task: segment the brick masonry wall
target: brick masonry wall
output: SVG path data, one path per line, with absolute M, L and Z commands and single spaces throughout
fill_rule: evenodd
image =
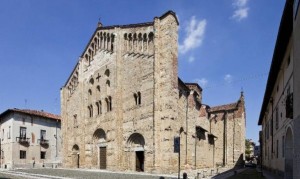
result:
M 184 130 L 180 133 L 181 141 L 180 146 L 181 166 L 182 170 L 190 168 L 194 169 L 201 168 L 214 167 L 216 162 L 222 162 L 224 145 L 223 140 L 223 122 L 220 118 L 216 123 L 213 122 L 207 109 L 203 109 L 201 102 L 202 91 L 196 91 L 201 96 L 195 96 L 193 92 L 188 95 L 180 95 L 179 91 L 182 87 L 178 85 L 178 26 L 176 16 L 172 12 L 155 19 L 152 25 L 129 27 L 100 28 L 95 34 L 114 34 L 114 49 L 102 49 L 102 46 L 93 52 L 86 53 L 80 60 L 67 83 L 61 90 L 63 147 L 64 159 L 63 163 L 65 167 L 77 168 L 77 157 L 79 153 L 79 167 L 86 168 L 99 168 L 101 160 L 99 155 L 99 147 L 106 147 L 107 165 L 107 170 L 136 170 L 136 151 L 144 151 L 144 171 L 155 173 L 176 173 L 178 169 L 178 153 L 174 153 L 174 137 L 179 136 L 180 128 Z M 208 136 L 211 132 L 218 137 L 214 145 L 208 142 Z M 106 99 L 110 96 L 112 100 L 112 111 L 107 111 Z M 199 138 L 195 127 L 200 127 L 207 131 Z M 102 113 L 98 114 L 96 103 L 101 101 L 102 106 Z M 137 104 L 134 95 L 141 93 L 141 104 Z M 238 141 L 244 140 L 244 128 L 240 126 L 241 137 Z M 235 142 L 235 149 L 242 151 L 241 143 Z M 245 119 L 242 115 L 239 119 L 231 119 L 231 121 L 240 121 L 241 125 Z M 89 107 L 93 105 L 93 116 L 89 117 Z M 229 122 L 225 130 L 231 130 L 234 124 Z M 232 158 L 229 152 L 225 158 Z M 106 85 L 109 79 L 110 86 Z M 228 131 L 228 135 L 234 135 Z M 90 51 L 90 47 L 85 50 Z M 92 53 L 92 57 L 87 56 Z M 105 74 L 109 70 L 109 75 Z

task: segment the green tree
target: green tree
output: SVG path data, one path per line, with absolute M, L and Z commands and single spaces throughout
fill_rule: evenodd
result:
M 252 145 L 251 139 L 245 139 L 245 156 L 247 161 L 250 160 L 251 149 L 251 145 Z

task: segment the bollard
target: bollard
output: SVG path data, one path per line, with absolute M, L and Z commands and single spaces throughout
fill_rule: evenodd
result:
M 187 179 L 187 173 L 184 172 L 183 175 L 183 179 Z

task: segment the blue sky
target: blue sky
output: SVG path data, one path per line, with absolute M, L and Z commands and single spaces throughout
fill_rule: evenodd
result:
M 146 22 L 152 21 L 154 16 L 159 16 L 169 10 L 176 12 L 180 23 L 179 38 L 179 75 L 185 82 L 198 82 L 203 88 L 203 103 L 213 106 L 237 101 L 242 88 L 245 96 L 247 115 L 247 138 L 251 138 L 257 143 L 259 128 L 257 124 L 268 73 L 272 57 L 281 16 L 285 1 L 239 0 L 150 0 L 116 0 L 112 1 L 96 0 L 0 0 L 0 78 L 1 82 L 0 95 L 0 112 L 10 108 L 27 108 L 47 111 L 58 114 L 60 113 L 60 89 L 67 79 L 95 29 L 99 18 L 104 25 L 113 25 Z

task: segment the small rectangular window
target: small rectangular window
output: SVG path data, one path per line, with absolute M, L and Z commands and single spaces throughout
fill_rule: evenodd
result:
M 22 150 L 20 150 L 20 159 L 26 159 L 26 151 Z
M 26 139 L 26 128 L 24 127 L 20 127 L 20 138 L 25 139 Z
M 40 137 L 41 141 L 46 140 L 46 130 L 41 130 Z
M 46 159 L 46 152 L 42 151 L 41 150 L 40 157 L 42 159 Z

